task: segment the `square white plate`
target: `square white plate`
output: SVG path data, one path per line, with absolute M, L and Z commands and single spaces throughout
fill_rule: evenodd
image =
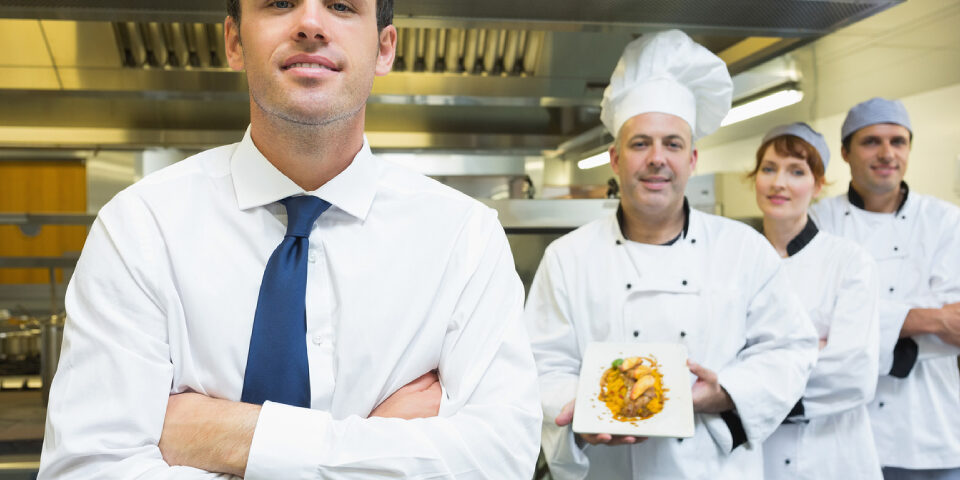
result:
M 595 342 L 588 344 L 582 363 L 572 429 L 575 433 L 602 433 L 651 437 L 665 437 L 688 438 L 694 436 L 694 422 L 691 393 L 692 377 L 686 365 L 687 351 L 685 345 L 664 343 L 616 343 Z M 630 422 L 622 422 L 614 419 L 611 411 L 598 399 L 600 392 L 600 381 L 604 373 L 615 359 L 638 356 L 654 357 L 659 362 L 666 399 L 663 410 L 647 419 Z

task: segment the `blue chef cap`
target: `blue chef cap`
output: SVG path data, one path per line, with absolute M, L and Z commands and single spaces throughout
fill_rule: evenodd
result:
M 855 132 L 867 126 L 883 123 L 897 124 L 906 128 L 913 134 L 908 112 L 899 100 L 890 100 L 876 97 L 858 104 L 849 110 L 841 129 L 841 138 L 846 139 Z
M 790 124 L 777 126 L 767 132 L 760 144 L 763 144 L 770 140 L 781 136 L 788 135 L 795 136 L 805 141 L 815 148 L 821 159 L 825 171 L 829 163 L 830 152 L 823 135 L 812 129 L 807 123 L 800 122 Z

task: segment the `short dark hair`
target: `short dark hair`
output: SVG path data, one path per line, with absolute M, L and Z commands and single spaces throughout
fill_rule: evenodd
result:
M 378 31 L 393 23 L 393 0 L 376 0 L 377 10 L 377 23 Z M 236 23 L 240 24 L 241 15 L 240 0 L 226 0 L 226 7 L 228 16 L 232 17 Z

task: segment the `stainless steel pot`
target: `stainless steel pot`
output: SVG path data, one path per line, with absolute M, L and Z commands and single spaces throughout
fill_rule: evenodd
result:
M 22 326 L 5 326 L 0 329 L 0 362 L 21 362 L 39 357 L 41 352 L 41 329 Z

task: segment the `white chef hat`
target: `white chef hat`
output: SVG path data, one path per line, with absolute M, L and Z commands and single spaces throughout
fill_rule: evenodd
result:
M 767 143 L 768 141 L 781 136 L 789 135 L 797 137 L 803 140 L 812 146 L 820 156 L 825 171 L 830 161 L 830 152 L 826 141 L 822 134 L 816 131 L 806 123 L 800 122 L 790 124 L 777 126 L 766 133 L 761 142 L 761 145 Z
M 860 103 L 850 109 L 841 128 L 841 138 L 846 139 L 858 130 L 868 126 L 883 123 L 889 123 L 904 126 L 912 135 L 912 130 L 909 116 L 903 104 L 897 100 L 890 100 L 877 97 Z
M 602 101 L 601 121 L 613 136 L 617 136 L 623 124 L 636 115 L 652 112 L 672 114 L 682 118 L 690 125 L 694 140 L 704 137 L 717 129 L 731 107 L 732 81 L 726 66 L 722 60 L 679 30 L 670 30 L 650 35 L 644 35 L 627 45 L 612 75 Z

